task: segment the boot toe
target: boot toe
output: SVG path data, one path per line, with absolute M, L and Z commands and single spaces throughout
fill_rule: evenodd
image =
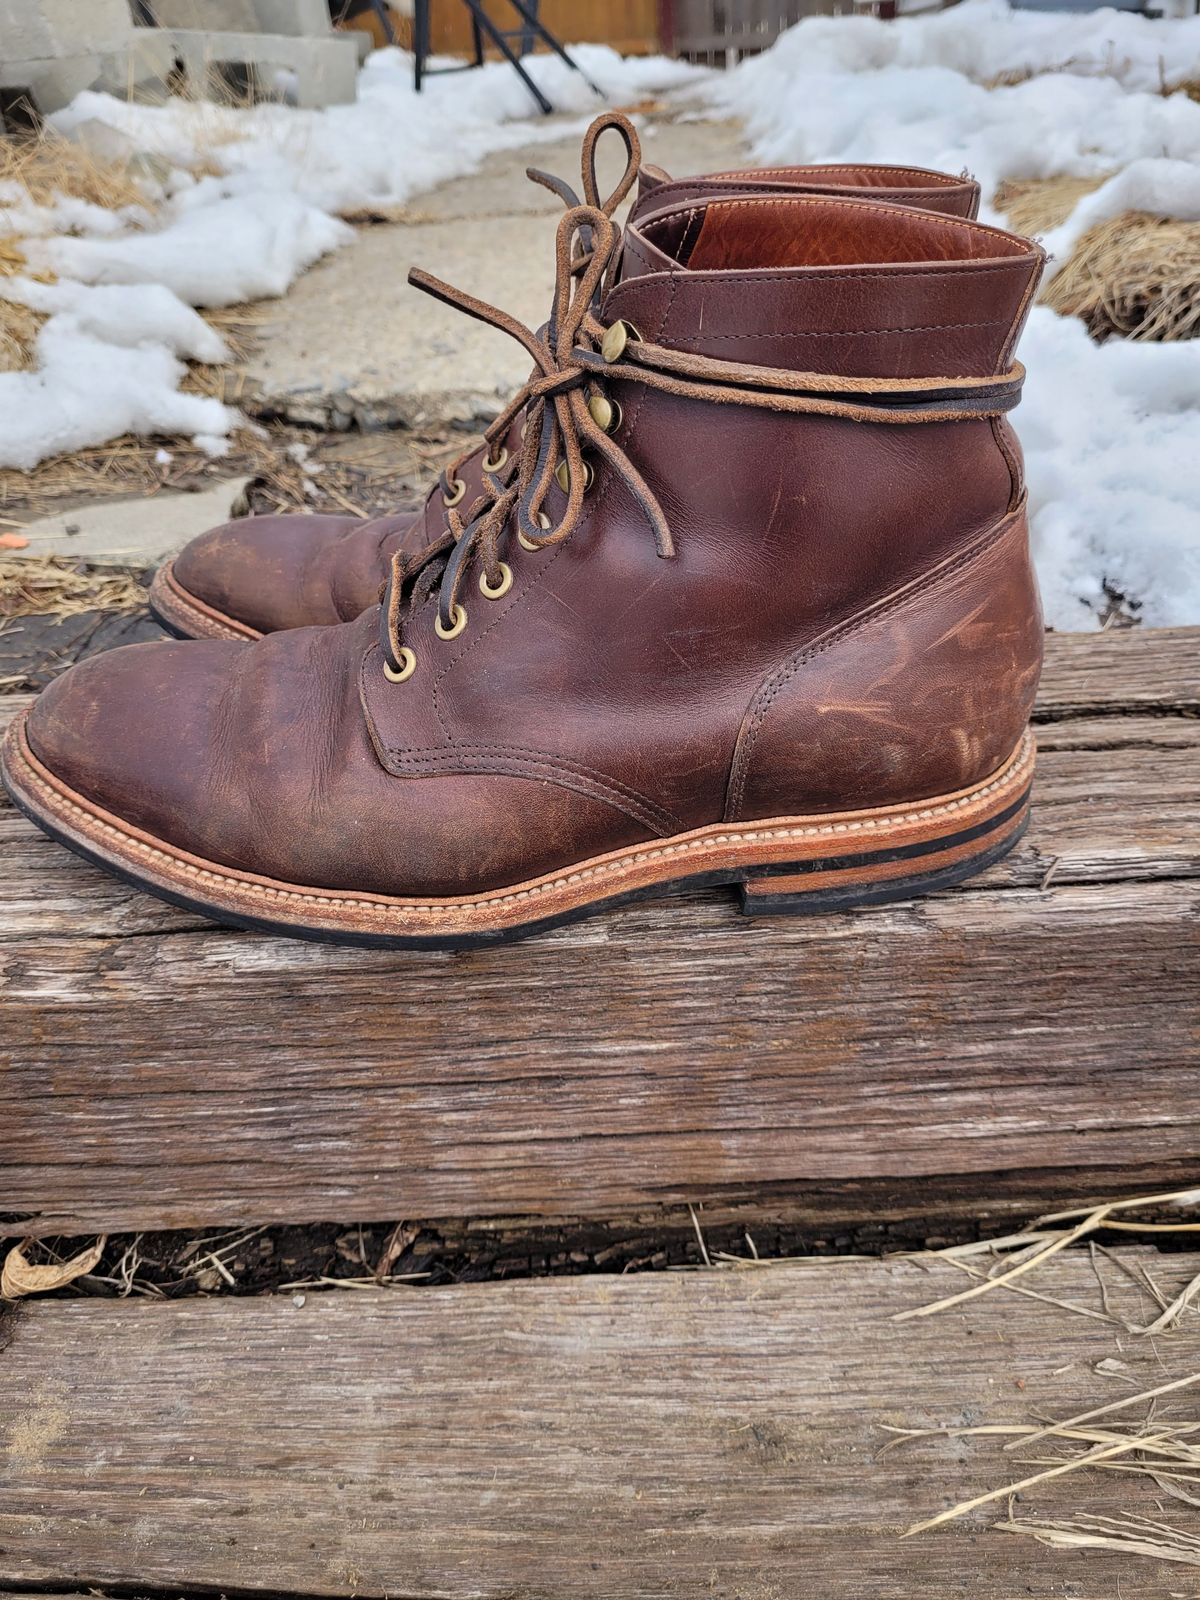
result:
M 216 528 L 191 541 L 174 560 L 170 572 L 171 586 L 217 614 L 215 631 L 204 620 L 183 630 L 211 638 L 225 618 L 243 632 L 266 634 L 308 626 L 324 626 L 354 619 L 377 599 L 390 553 L 399 546 L 416 547 L 422 542 L 422 518 L 417 512 L 405 512 L 370 520 L 344 516 L 306 514 L 241 518 Z
M 145 643 L 124 647 L 86 659 L 55 680 L 36 700 L 25 726 L 29 748 L 44 768 L 84 800 L 134 826 L 187 848 L 186 823 L 210 745 L 210 735 L 233 662 L 248 646 L 223 641 Z
M 320 555 L 362 524 L 354 517 L 305 515 L 245 517 L 214 528 L 189 542 L 176 556 L 171 569 L 174 584 L 207 607 L 245 627 L 263 633 L 312 624 L 341 621 L 328 585 L 323 594 L 306 583 L 306 575 Z

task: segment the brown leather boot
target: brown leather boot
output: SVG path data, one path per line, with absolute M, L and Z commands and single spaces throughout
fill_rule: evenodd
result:
M 150 606 L 167 629 L 180 637 L 248 639 L 285 628 L 350 620 L 376 601 L 390 560 L 397 550 L 413 553 L 440 535 L 446 508 L 474 498 L 481 491 L 486 448 L 478 445 L 450 465 L 429 492 L 424 508 L 366 520 L 351 516 L 302 514 L 240 518 L 194 539 L 155 576 Z M 623 199 L 636 176 L 638 189 L 634 218 L 688 200 L 741 193 L 808 192 L 873 198 L 973 218 L 978 210 L 979 190 L 974 180 L 915 168 L 833 165 L 735 171 L 673 181 L 661 168 L 642 166 L 636 131 L 620 113 L 609 113 L 594 122 L 584 149 L 583 188 L 589 203 L 600 204 L 594 159 L 597 140 L 610 127 L 624 138 L 629 156 L 625 181 L 603 205 L 610 213 Z M 559 181 L 531 171 L 531 177 L 558 192 L 568 206 L 579 203 L 573 192 Z M 504 447 L 519 449 L 519 429 Z
M 739 884 L 747 911 L 814 910 L 906 896 L 965 878 L 1008 850 L 1025 825 L 1034 751 L 1027 725 L 1042 657 L 1042 622 L 1029 558 L 1019 450 L 1006 420 L 1022 381 L 1012 353 L 1044 259 L 1031 242 L 968 221 L 859 200 L 769 195 L 695 201 L 659 211 L 626 231 L 626 279 L 613 283 L 621 231 L 597 208 L 572 208 L 559 224 L 556 302 L 544 337 L 420 274 L 421 285 L 522 339 L 536 373 L 491 431 L 492 450 L 523 411 L 523 448 L 487 479 L 487 495 L 448 510 L 446 534 L 420 555 L 392 560 L 385 603 L 345 625 L 277 633 L 261 641 L 141 644 L 89 659 L 56 681 L 6 739 L 3 771 L 16 804 L 55 837 L 154 892 L 222 920 L 334 940 L 454 946 L 527 932 L 634 894 L 695 882 Z

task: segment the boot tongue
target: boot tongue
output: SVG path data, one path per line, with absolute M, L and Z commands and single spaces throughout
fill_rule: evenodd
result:
M 653 343 L 727 361 L 855 377 L 985 376 L 1007 369 L 1044 261 L 1044 252 L 1026 239 L 975 223 L 879 202 L 799 194 L 712 199 L 659 211 L 626 226 L 621 280 L 605 299 L 603 322 L 625 319 Z

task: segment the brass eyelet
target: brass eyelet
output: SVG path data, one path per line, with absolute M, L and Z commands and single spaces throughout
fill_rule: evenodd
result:
M 526 551 L 532 553 L 539 553 L 544 547 L 530 541 L 522 532 L 518 530 L 518 544 Z M 545 513 L 538 512 L 538 523 L 541 528 L 548 531 L 551 526 L 550 520 Z
M 483 470 L 490 473 L 497 472 L 503 468 L 509 459 L 509 452 L 506 446 L 502 446 L 495 461 L 489 456 L 485 458 L 482 464 Z
M 465 495 L 467 487 L 465 481 L 458 479 L 453 481 L 457 485 L 449 496 L 444 491 L 442 495 L 443 503 L 446 508 L 452 508 L 460 503 Z
M 512 586 L 513 574 L 507 563 L 501 561 L 499 565 L 501 577 L 498 585 L 494 587 L 489 585 L 486 572 L 480 572 L 479 587 L 484 596 L 490 600 L 497 600 L 507 593 Z
M 383 665 L 384 675 L 387 680 L 394 683 L 400 683 L 406 681 L 414 672 L 416 665 L 416 655 L 410 647 L 402 647 L 399 653 L 401 665 L 398 671 L 393 669 L 385 658 Z
M 434 625 L 435 631 L 439 638 L 449 641 L 457 637 L 463 632 L 467 624 L 467 614 L 465 608 L 459 603 L 455 608 L 453 624 L 447 629 L 443 627 L 440 615 L 436 617 Z
M 568 464 L 565 460 L 560 462 L 555 471 L 556 480 L 565 494 L 570 492 L 570 481 Z M 590 462 L 585 459 L 583 463 L 584 472 L 583 491 L 585 495 L 592 487 L 595 474 Z
M 601 343 L 601 354 L 606 363 L 615 363 L 624 352 L 629 340 L 642 340 L 639 331 L 630 323 L 620 318 L 606 330 Z
M 622 424 L 622 411 L 619 403 L 600 393 L 595 393 L 588 399 L 588 408 L 594 422 L 605 432 L 609 434 L 615 433 Z

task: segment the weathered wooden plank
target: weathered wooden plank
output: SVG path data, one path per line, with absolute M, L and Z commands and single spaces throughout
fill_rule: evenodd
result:
M 605 1217 L 642 1207 L 760 1196 L 767 1216 L 782 1202 L 804 1211 L 806 1186 L 897 1185 L 899 1211 L 919 1216 L 934 1177 L 947 1186 L 941 1204 L 962 1214 L 1056 1194 L 1063 1171 L 1105 1171 L 1121 1187 L 1153 1185 L 1200 1157 L 1200 1112 L 1192 1089 L 1200 1026 L 1196 955 L 1200 857 L 1200 719 L 1169 713 L 1168 694 L 1185 706 L 1199 629 L 1058 640 L 1051 657 L 1035 822 L 1023 849 L 971 887 L 915 904 L 825 920 L 745 923 L 720 891 L 627 908 L 512 949 L 451 956 L 337 950 L 218 930 L 117 884 L 40 837 L 9 809 L 0 811 L 0 1160 L 7 1178 L 0 1206 L 12 1231 L 147 1228 L 244 1221 L 536 1215 Z
M 1177 1336 L 1139 1341 L 1112 1325 L 1000 1292 L 935 1319 L 895 1325 L 892 1315 L 961 1288 L 968 1280 L 946 1265 L 892 1262 L 837 1262 L 439 1290 L 163 1303 L 64 1301 L 31 1304 L 19 1313 L 0 1373 L 0 1578 L 10 1584 L 377 1596 L 401 1600 L 646 1600 L 652 1597 L 820 1595 L 823 1600 L 908 1600 L 917 1592 L 989 1600 L 1068 1594 L 1150 1600 L 1193 1592 L 1187 1569 L 1132 1555 L 1050 1549 L 991 1528 L 1007 1514 L 1002 1500 L 962 1524 L 902 1540 L 907 1525 L 1035 1471 L 991 1438 L 925 1440 L 881 1454 L 889 1426 L 927 1428 L 1064 1419 L 1196 1371 L 1196 1314 Z M 1194 1533 L 1195 1514 L 1134 1479 L 1098 1472 L 1039 1486 L 1016 1509 L 1024 1517 L 1146 1514 Z M 1086 1255 L 1049 1263 L 1032 1281 L 1040 1292 L 1101 1312 L 1100 1288 Z M 1200 1269 L 1200 1258 L 1128 1251 L 1170 1296 Z M 1158 1310 L 1102 1259 L 1112 1307 L 1141 1321 Z M 1160 1400 L 1155 1423 L 1196 1415 L 1188 1392 Z M 1119 1381 L 1095 1369 L 1117 1359 Z
M 864 916 L 747 924 L 707 896 L 633 907 L 557 932 L 522 952 L 489 949 L 458 956 L 355 951 L 219 932 L 2 945 L 0 1160 L 14 1229 L 187 1226 L 195 1222 L 431 1217 L 530 1212 L 590 1215 L 715 1196 L 746 1185 L 946 1174 L 985 1174 L 1036 1169 L 1155 1166 L 1200 1154 L 1200 1105 L 1194 1093 L 1199 1017 L 1200 881 L 953 894 Z
M 1045 665 L 1039 696 L 1038 715 L 1041 720 L 1113 709 L 1184 709 L 1195 715 L 1200 709 L 1200 627 L 1164 629 L 1129 629 L 1087 634 L 1047 633 Z

